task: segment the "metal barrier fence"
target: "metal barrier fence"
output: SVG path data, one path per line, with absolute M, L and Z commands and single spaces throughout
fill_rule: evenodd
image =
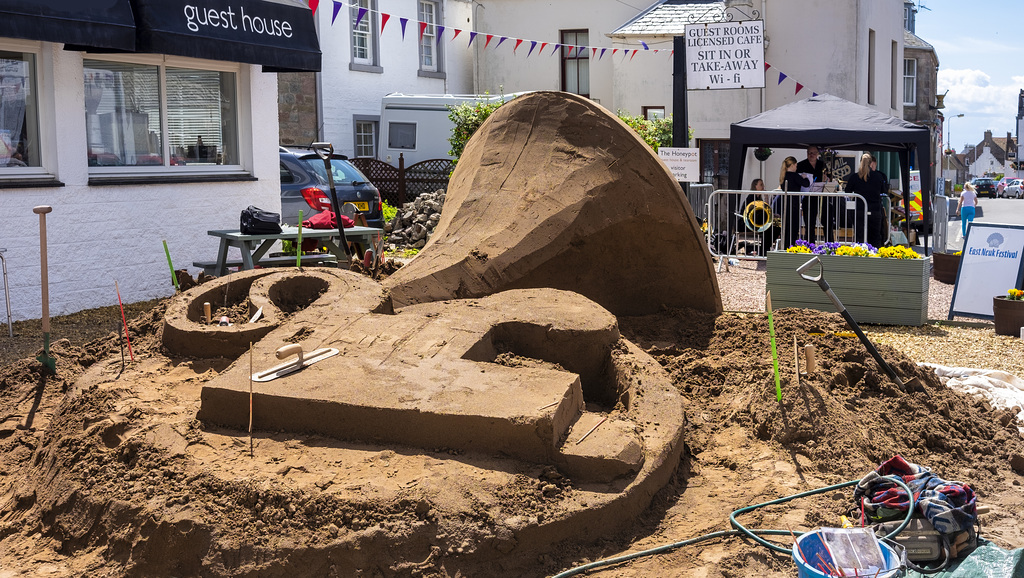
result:
M 951 198 L 941 195 L 936 195 L 932 203 L 933 213 L 932 228 L 933 226 L 932 246 L 933 250 L 944 252 L 947 247 L 947 233 L 948 229 L 947 225 L 950 219 L 950 213 L 949 209 Z
M 718 190 L 709 195 L 706 206 L 707 240 L 712 255 L 716 257 L 756 260 L 764 260 L 769 250 L 784 250 L 794 244 L 796 240 L 859 243 L 867 242 L 868 213 L 865 199 L 861 195 L 830 192 L 802 192 L 727 190 Z M 813 223 L 814 227 L 808 228 L 808 223 Z
M 708 200 L 713 191 L 713 185 L 708 183 L 689 183 L 686 195 L 688 201 L 698 222 L 702 222 L 706 220 L 707 216 L 707 206 Z

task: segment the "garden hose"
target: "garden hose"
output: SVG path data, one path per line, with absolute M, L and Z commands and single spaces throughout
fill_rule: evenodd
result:
M 597 561 L 573 568 L 553 576 L 553 578 L 565 578 L 602 567 L 620 563 L 639 558 L 662 553 L 677 548 L 716 538 L 738 535 L 743 535 L 772 550 L 785 554 L 792 555 L 792 549 L 787 549 L 767 541 L 757 535 L 791 535 L 790 530 L 760 529 L 751 530 L 745 527 L 736 520 L 736 516 L 766 506 L 780 504 L 796 499 L 839 489 L 860 483 L 858 479 L 793 495 L 786 497 L 738 509 L 730 514 L 730 523 L 735 529 L 715 532 L 689 539 L 613 558 Z M 911 489 L 898 476 L 884 476 L 889 480 L 904 488 L 910 500 L 906 518 L 894 531 L 881 539 L 889 540 L 899 534 L 909 523 L 914 512 L 915 503 Z

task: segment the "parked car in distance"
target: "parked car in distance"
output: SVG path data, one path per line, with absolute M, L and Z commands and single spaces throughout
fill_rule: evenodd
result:
M 1024 198 L 1024 180 L 1020 179 L 1014 179 L 1009 182 L 1004 190 L 1003 197 L 1019 199 Z
M 279 146 L 281 190 L 281 212 L 282 224 L 297 225 L 299 209 L 303 211 L 304 220 L 324 210 L 331 209 L 330 188 L 324 160 L 319 157 L 313 149 L 307 147 Z M 383 216 L 381 198 L 378 190 L 344 155 L 333 154 L 330 163 L 339 206 L 347 202 L 354 204 L 359 213 L 365 217 L 368 227 L 383 228 Z
M 994 180 L 986 177 L 978 177 L 971 181 L 975 188 L 979 197 L 983 196 L 986 194 L 991 197 L 996 197 L 996 184 Z
M 1001 197 L 1005 196 L 1004 192 L 1006 188 L 1015 177 L 1007 177 L 1005 176 L 999 180 L 996 185 L 996 196 Z

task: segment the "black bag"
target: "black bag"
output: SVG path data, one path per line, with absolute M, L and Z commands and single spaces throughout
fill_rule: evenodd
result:
M 241 212 L 240 221 L 240 233 L 249 235 L 272 234 L 278 234 L 282 232 L 280 224 L 280 215 L 277 213 L 266 211 L 251 205 Z

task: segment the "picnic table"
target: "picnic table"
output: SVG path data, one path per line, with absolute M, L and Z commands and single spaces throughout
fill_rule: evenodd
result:
M 282 232 L 275 234 L 242 234 L 239 229 L 217 230 L 209 230 L 208 235 L 219 238 L 219 247 L 216 261 L 197 261 L 192 265 L 202 268 L 210 274 L 221 276 L 225 275 L 229 266 L 238 266 L 243 270 L 251 270 L 258 266 L 290 265 L 296 262 L 296 256 L 276 257 L 267 257 L 268 252 L 276 241 L 289 240 L 297 243 L 299 228 L 292 226 L 282 226 Z M 349 258 L 345 251 L 335 240 L 338 236 L 337 229 L 320 229 L 302 228 L 302 239 L 317 239 L 320 246 L 326 247 L 330 254 L 302 255 L 302 262 L 306 264 L 320 262 L 348 264 Z M 375 242 L 383 233 L 383 229 L 371 227 L 356 226 L 343 229 L 347 241 L 361 244 L 375 253 Z M 238 248 L 241 253 L 241 261 L 228 261 L 228 250 L 231 246 Z

